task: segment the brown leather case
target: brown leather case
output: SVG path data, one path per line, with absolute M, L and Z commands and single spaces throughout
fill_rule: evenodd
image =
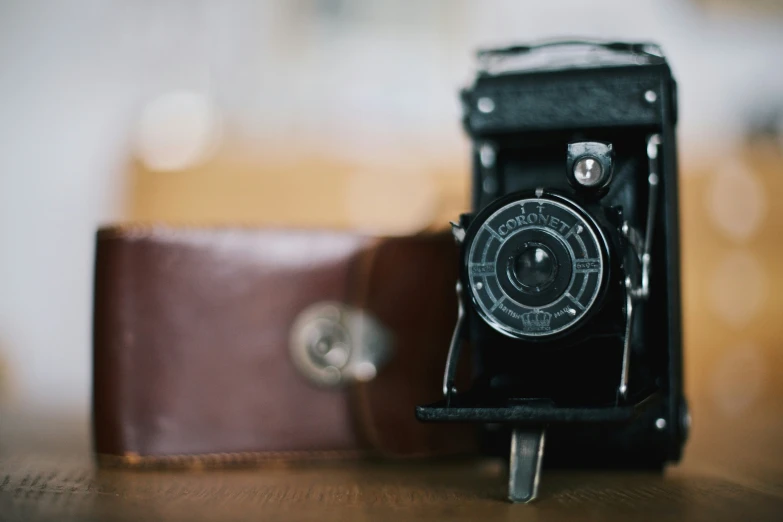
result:
M 450 236 L 443 234 L 396 238 L 376 238 L 334 232 L 216 229 L 118 227 L 101 229 L 97 235 L 94 314 L 94 446 L 102 461 L 132 465 L 245 463 L 284 458 L 346 457 L 364 455 L 419 456 L 465 452 L 474 448 L 473 432 L 467 427 L 419 424 L 414 417 L 414 406 L 439 398 L 446 353 L 456 317 L 456 251 Z M 290 346 L 293 325 L 304 310 L 318 302 L 336 302 L 374 318 L 387 332 L 392 355 L 369 382 L 354 382 L 337 388 L 313 384 L 292 361 Z

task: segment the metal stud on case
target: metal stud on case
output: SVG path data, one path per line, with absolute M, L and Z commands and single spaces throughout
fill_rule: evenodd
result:
M 292 361 L 302 375 L 316 385 L 331 388 L 341 387 L 353 382 L 366 382 L 372 380 L 380 369 L 391 357 L 391 335 L 382 324 L 368 313 L 337 302 L 317 302 L 303 310 L 297 317 L 292 326 L 289 347 Z

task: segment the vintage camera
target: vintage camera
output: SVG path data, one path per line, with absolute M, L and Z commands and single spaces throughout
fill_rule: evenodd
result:
M 473 210 L 451 226 L 460 248 L 460 278 L 457 286 L 461 307 L 445 370 L 443 401 L 417 408 L 417 417 L 422 421 L 483 423 L 487 451 L 510 450 L 509 499 L 528 502 L 536 496 L 546 434 L 546 466 L 661 468 L 666 462 L 679 460 L 689 421 L 682 381 L 678 207 L 675 129 L 677 109 L 676 84 L 660 48 L 652 44 L 603 43 L 567 41 L 480 51 L 478 72 L 473 85 L 463 91 L 464 125 L 473 142 Z M 454 378 L 461 350 L 466 343 L 471 349 L 474 375 L 471 389 L 457 391 Z

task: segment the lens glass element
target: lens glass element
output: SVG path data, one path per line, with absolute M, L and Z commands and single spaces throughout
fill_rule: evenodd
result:
M 513 257 L 511 277 L 513 281 L 517 283 L 521 290 L 534 293 L 538 293 L 550 285 L 555 279 L 557 272 L 557 266 L 555 257 L 549 249 L 543 245 L 539 244 L 530 244 L 525 246 L 519 254 Z

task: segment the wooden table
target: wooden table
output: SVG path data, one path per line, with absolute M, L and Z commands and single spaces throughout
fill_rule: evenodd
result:
M 783 520 L 783 470 L 780 453 L 768 454 L 764 448 L 740 448 L 733 454 L 705 441 L 722 439 L 704 437 L 682 465 L 669 469 L 666 474 L 544 470 L 540 500 L 532 505 L 510 505 L 503 500 L 507 482 L 502 462 L 473 460 L 420 463 L 385 462 L 302 465 L 216 471 L 135 471 L 95 468 L 90 457 L 87 423 L 53 416 L 6 414 L 0 417 L 0 521 L 73 520 L 147 521 L 152 520 L 266 520 L 285 519 L 308 520 L 586 520 Z

